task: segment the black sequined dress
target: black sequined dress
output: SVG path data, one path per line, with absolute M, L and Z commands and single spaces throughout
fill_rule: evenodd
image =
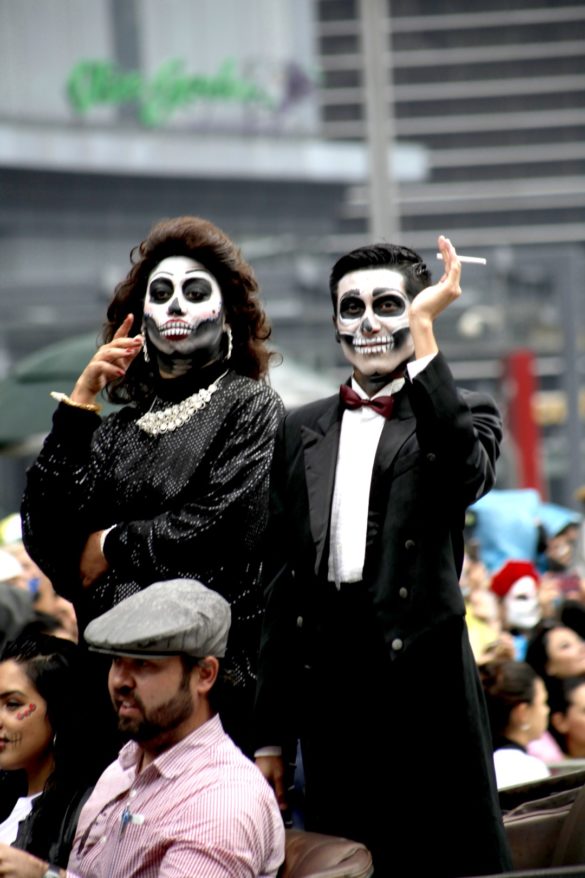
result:
M 172 406 L 199 390 L 196 376 L 159 381 L 154 399 L 142 406 L 132 404 L 105 418 L 61 403 L 54 414 L 53 427 L 36 462 L 29 468 L 22 510 L 24 542 L 29 553 L 51 580 L 56 590 L 75 604 L 81 631 L 89 621 L 124 598 L 154 582 L 179 577 L 195 578 L 221 593 L 232 605 L 232 626 L 225 665 L 238 685 L 253 684 L 260 614 L 261 543 L 268 515 L 268 484 L 275 432 L 282 415 L 282 401 L 267 384 L 227 371 L 208 404 L 177 429 L 151 436 L 136 423 L 149 408 L 155 411 Z M 106 538 L 104 552 L 111 568 L 88 590 L 81 587 L 78 569 L 80 553 L 90 533 L 115 525 Z

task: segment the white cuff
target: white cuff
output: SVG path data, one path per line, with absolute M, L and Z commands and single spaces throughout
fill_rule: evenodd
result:
M 113 525 L 108 528 L 102 531 L 100 538 L 100 549 L 102 554 L 105 558 L 104 550 L 105 540 L 110 531 L 114 529 L 117 525 Z
M 435 352 L 434 354 L 430 354 L 415 360 L 407 363 L 407 369 L 410 380 L 412 380 L 423 371 L 436 355 Z

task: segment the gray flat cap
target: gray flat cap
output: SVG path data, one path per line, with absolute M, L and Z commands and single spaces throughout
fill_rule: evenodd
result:
M 222 658 L 225 654 L 231 618 L 230 604 L 221 596 L 194 579 L 176 579 L 156 583 L 127 598 L 91 622 L 85 630 L 84 637 L 90 649 L 103 653 L 140 657 L 163 658 L 171 655 L 184 654 L 197 657 L 212 656 Z

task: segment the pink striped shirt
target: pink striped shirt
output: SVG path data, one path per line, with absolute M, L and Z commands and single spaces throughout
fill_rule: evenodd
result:
M 219 717 L 214 717 L 160 756 L 137 774 L 141 751 L 136 743 L 130 742 L 120 751 L 119 758 L 105 770 L 81 814 L 66 875 L 85 878 L 173 878 L 273 878 L 284 858 L 284 827 L 273 792 L 255 765 L 247 759 L 224 732 Z

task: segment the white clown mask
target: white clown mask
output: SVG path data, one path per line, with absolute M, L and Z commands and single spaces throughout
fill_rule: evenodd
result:
M 414 351 L 414 345 L 410 334 L 409 323 L 410 301 L 405 291 L 403 276 L 398 272 L 385 267 L 356 270 L 345 275 L 339 281 L 337 291 L 337 311 L 335 323 L 344 355 L 354 368 L 356 373 L 367 377 L 388 375 L 408 359 Z
M 521 630 L 530 630 L 541 620 L 541 610 L 538 598 L 538 587 L 535 579 L 530 576 L 523 576 L 515 581 L 503 599 L 505 620 L 508 627 Z
M 161 354 L 171 357 L 197 358 L 202 366 L 219 359 L 223 335 L 226 328 L 221 290 L 216 279 L 202 264 L 191 258 L 183 256 L 172 256 L 162 260 L 149 276 L 144 306 L 144 330 L 150 341 Z

